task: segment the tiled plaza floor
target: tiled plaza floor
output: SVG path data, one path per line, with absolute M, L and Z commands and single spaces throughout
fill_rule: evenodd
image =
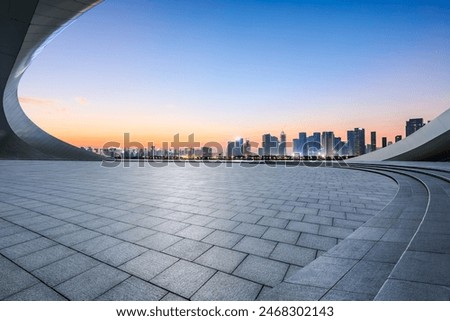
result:
M 398 185 L 387 177 L 371 173 L 333 168 L 290 167 L 261 165 L 250 167 L 221 165 L 216 167 L 168 164 L 157 167 L 147 165 L 141 169 L 136 162 L 112 168 L 101 167 L 98 162 L 0 161 L 0 300 L 162 300 L 190 299 L 195 300 L 255 300 L 263 289 L 275 286 L 337 244 L 383 208 L 396 194 Z

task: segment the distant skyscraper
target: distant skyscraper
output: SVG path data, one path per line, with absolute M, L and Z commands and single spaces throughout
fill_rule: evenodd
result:
M 334 133 L 331 131 L 327 131 L 329 132 L 323 132 L 322 135 L 322 142 L 321 142 L 323 150 L 324 156 L 330 157 L 334 155 Z
M 278 155 L 278 151 L 279 143 L 278 138 L 269 134 L 264 134 L 262 137 L 263 156 L 273 156 Z
M 304 147 L 307 142 L 307 133 L 305 132 L 300 132 L 299 135 L 299 145 L 300 149 L 299 151 L 303 157 L 304 154 Z
M 246 139 L 245 143 L 243 144 L 242 151 L 243 155 L 247 156 L 252 154 L 251 149 L 251 145 L 250 140 Z
M 337 155 L 343 155 L 344 150 L 344 146 L 345 144 L 341 139 L 341 137 L 335 137 L 334 140 L 334 154 Z
M 319 143 L 321 142 L 321 133 L 319 132 L 314 132 L 313 135 L 313 141 Z
M 354 155 L 357 156 L 365 154 L 366 145 L 365 142 L 365 129 L 363 128 L 355 128 L 354 131 L 355 134 L 354 139 Z
M 286 135 L 283 130 L 280 135 L 279 155 L 286 155 Z
M 293 141 L 293 153 L 295 154 L 299 154 L 300 152 L 299 140 L 298 138 L 294 138 Z
M 395 142 L 397 142 L 401 140 L 402 140 L 402 135 L 396 135 L 395 138 Z
M 212 156 L 212 148 L 210 147 L 205 146 L 203 147 L 202 148 L 202 157 L 205 158 L 211 158 Z
M 383 148 L 387 146 L 387 137 L 382 137 L 382 146 Z
M 347 155 L 351 156 L 355 155 L 354 149 L 355 145 L 355 134 L 354 130 L 348 130 L 347 133 Z
M 406 121 L 406 137 L 418 130 L 425 125 L 423 122 L 423 118 L 414 118 L 416 119 L 411 119 L 408 121 Z
M 371 133 L 371 142 L 370 151 L 375 151 L 377 149 L 376 144 L 376 133 L 377 132 L 373 131 Z
M 238 157 L 243 156 L 243 138 L 239 138 L 234 141 L 229 141 L 227 144 L 227 156 L 231 158 L 232 157 Z

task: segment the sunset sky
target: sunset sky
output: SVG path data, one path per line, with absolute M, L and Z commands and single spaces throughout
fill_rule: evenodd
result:
M 392 141 L 397 134 L 405 135 L 405 120 L 416 117 L 431 120 L 450 107 L 450 3 L 446 1 L 269 1 L 231 0 L 179 1 L 109 0 L 88 11 L 51 42 L 33 62 L 20 83 L 19 94 L 21 103 L 28 116 L 46 131 L 74 145 L 100 147 L 108 141 L 123 142 L 123 133 L 130 133 L 132 139 L 142 143 L 170 141 L 177 132 L 182 140 L 192 133 L 200 143 L 215 141 L 222 143 L 240 136 L 261 143 L 261 134 L 268 133 L 278 136 L 284 129 L 290 142 L 301 131 L 333 131 L 345 140 L 347 128 L 365 127 L 367 141 L 372 130 L 377 131 L 379 146 L 383 135 Z

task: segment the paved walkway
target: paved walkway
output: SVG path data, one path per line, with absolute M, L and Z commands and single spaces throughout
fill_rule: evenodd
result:
M 270 166 L 243 167 L 235 164 L 230 169 L 224 164 L 217 168 L 169 165 L 158 168 L 147 166 L 141 169 L 136 162 L 128 167 L 105 168 L 92 162 L 0 161 L 0 300 L 15 300 L 254 300 L 293 275 L 335 246 L 384 208 L 397 192 L 398 186 L 393 180 L 381 175 L 348 169 Z
M 294 274 L 272 289 L 266 289 L 258 299 L 283 300 L 422 300 L 450 300 L 450 166 L 437 166 L 438 170 L 430 169 L 430 163 L 424 166 L 409 164 L 405 167 L 392 163 L 355 165 L 352 169 L 382 173 L 395 179 L 400 187 L 394 199 L 382 210 L 336 246 L 322 256 Z

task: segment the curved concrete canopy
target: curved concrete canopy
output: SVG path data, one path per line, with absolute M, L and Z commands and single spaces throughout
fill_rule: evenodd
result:
M 386 160 L 397 161 L 425 161 L 450 160 L 450 108 L 435 119 L 406 138 L 394 144 L 370 153 L 351 159 L 350 162 L 367 161 L 382 161 Z
M 0 2 L 0 24 L 2 37 L 0 41 L 0 88 L 2 95 L 0 103 L 0 158 L 25 159 L 61 159 L 84 160 L 97 160 L 102 158 L 97 155 L 66 143 L 50 135 L 38 127 L 25 115 L 18 101 L 18 84 L 23 74 L 33 59 L 54 36 L 74 21 L 77 17 L 97 4 L 100 0 L 11 0 Z

